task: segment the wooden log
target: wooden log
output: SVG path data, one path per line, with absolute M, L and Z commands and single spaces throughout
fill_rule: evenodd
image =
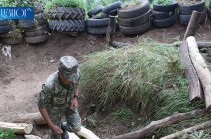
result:
M 194 36 L 199 25 L 201 14 L 202 16 L 202 12 L 193 11 L 189 22 L 188 25 L 188 26 L 185 33 L 183 40 L 184 40 L 189 36 Z
M 126 47 L 130 46 L 130 44 L 126 43 L 119 42 L 113 41 L 112 44 L 112 46 L 116 48 L 120 48 L 125 46 Z
M 81 139 L 74 133 L 72 133 L 68 132 L 69 139 Z
M 18 130 L 13 132 L 16 134 L 30 134 L 31 133 L 33 129 L 33 125 L 32 124 L 20 123 L 12 123 L 0 122 L 0 129 L 7 130 L 11 129 L 16 130 Z
M 116 23 L 115 20 L 115 16 L 109 16 L 109 24 L 107 29 L 106 38 L 106 42 L 108 45 L 112 45 L 113 41 L 113 35 L 115 32 L 115 27 Z
M 25 139 L 41 139 L 39 136 L 31 135 L 24 135 Z
M 99 137 L 95 135 L 92 131 L 89 130 L 84 127 L 81 127 L 81 129 L 78 133 L 77 131 L 77 134 L 82 136 L 87 139 L 101 139 Z
M 205 99 L 206 108 L 207 112 L 211 111 L 211 73 L 207 66 L 207 65 L 205 61 L 200 53 L 198 48 L 197 45 L 195 38 L 192 36 L 191 36 L 186 39 L 186 40 L 188 44 L 189 52 L 191 59 L 192 62 L 200 80 L 202 84 L 204 93 Z
M 30 113 L 20 114 L 18 115 L 14 118 L 12 120 L 13 123 L 22 123 L 31 122 L 38 125 L 46 125 L 47 123 L 43 118 L 39 112 L 35 113 Z
M 192 64 L 189 56 L 187 42 L 185 41 L 183 41 L 179 48 L 179 53 L 181 60 L 181 62 L 182 66 L 186 68 L 185 71 L 185 75 L 188 80 L 188 86 L 189 100 L 193 102 L 194 101 L 201 101 L 203 97 L 202 92 L 202 90 L 199 79 L 195 70 Z
M 193 132 L 195 130 L 199 130 L 204 129 L 210 126 L 211 125 L 211 121 L 207 121 L 207 122 L 194 126 L 183 130 L 169 135 L 161 138 L 159 139 L 174 139 L 180 136 L 181 135 L 191 132 Z
M 197 44 L 199 49 L 206 48 L 211 48 L 211 42 L 203 42 L 197 41 Z M 183 41 L 176 41 L 178 42 L 174 42 L 173 44 L 165 44 L 172 47 L 174 46 L 179 47 Z
M 173 115 L 157 121 L 153 121 L 147 126 L 139 130 L 129 133 L 117 136 L 106 138 L 109 139 L 137 139 L 145 136 L 150 134 L 155 130 L 160 127 L 163 127 L 167 125 L 173 124 L 177 122 L 181 121 L 194 117 L 201 115 L 202 115 L 206 112 L 205 111 L 204 109 L 198 109 L 200 110 L 195 110 L 190 112 L 184 113 L 176 113 Z

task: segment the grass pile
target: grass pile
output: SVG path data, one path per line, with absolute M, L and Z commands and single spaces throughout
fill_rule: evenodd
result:
M 98 110 L 112 110 L 114 106 L 125 105 L 134 112 L 139 113 L 143 120 L 141 124 L 144 126 L 153 120 L 158 120 L 171 115 L 177 112 L 187 112 L 204 107 L 204 102 L 190 103 L 188 96 L 188 83 L 184 74 L 184 69 L 181 65 L 177 47 L 169 47 L 168 45 L 160 43 L 150 39 L 142 39 L 138 44 L 131 48 L 111 49 L 96 53 L 85 57 L 86 61 L 80 68 L 82 72 L 81 83 L 81 91 L 84 95 L 87 101 L 93 100 Z

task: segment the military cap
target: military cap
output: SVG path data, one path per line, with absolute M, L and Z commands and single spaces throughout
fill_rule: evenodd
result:
M 64 56 L 60 58 L 59 63 L 58 69 L 63 75 L 67 80 L 72 81 L 73 81 L 73 77 L 72 75 L 77 73 L 78 63 L 76 59 L 74 57 L 70 56 Z

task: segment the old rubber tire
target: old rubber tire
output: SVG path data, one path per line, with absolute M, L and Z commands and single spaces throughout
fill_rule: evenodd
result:
M 76 7 L 58 7 L 55 9 L 51 9 L 50 11 L 53 19 L 65 19 L 80 20 L 85 20 L 86 13 L 84 9 Z
M 64 31 L 73 32 L 71 31 L 77 32 L 81 32 L 85 30 L 86 24 L 84 20 L 51 20 L 49 24 L 50 24 L 50 29 L 58 31 Z
M 26 37 L 24 38 L 26 43 L 33 44 L 40 43 L 44 42 L 48 40 L 49 36 L 50 35 L 46 34 L 45 35 L 33 37 Z
M 10 31 L 12 31 L 12 27 L 8 25 L 4 25 L 6 26 L 0 26 L 0 33 L 6 33 Z
M 35 26 L 35 24 L 34 19 L 20 19 L 19 18 L 18 23 L 21 28 L 31 28 Z
M 29 31 L 27 32 L 40 30 L 48 29 L 48 23 L 46 23 L 42 25 L 34 26 L 34 27 L 29 29 L 25 29 L 25 31 Z
M 104 27 L 87 27 L 87 32 L 91 34 L 106 34 L 107 28 L 109 27 L 106 26 Z
M 160 20 L 168 18 L 171 16 L 173 16 L 175 14 L 175 10 L 170 12 L 166 12 L 154 11 L 153 9 L 152 13 L 153 15 L 153 19 L 156 20 Z
M 167 5 L 163 5 L 159 4 L 156 2 L 153 3 L 153 10 L 158 11 L 165 12 L 169 12 L 173 11 L 177 8 L 178 4 L 179 3 L 175 0 L 174 0 L 172 4 Z
M 95 27 L 108 26 L 109 20 L 109 18 L 97 19 L 88 18 L 86 22 L 86 25 L 90 27 Z
M 87 13 L 90 18 L 94 15 L 96 15 L 101 12 L 104 7 L 105 6 L 99 5 L 97 6 L 91 10 Z
M 109 18 L 109 14 L 103 13 L 101 14 L 101 18 Z
M 178 18 L 180 24 L 185 25 L 187 26 L 190 20 L 191 16 L 192 15 L 179 15 Z M 206 16 L 206 12 L 204 11 L 200 18 L 200 22 L 201 24 L 204 20 L 205 22 Z
M 0 19 L 0 26 L 4 26 L 9 24 L 9 23 L 7 19 Z
M 121 1 L 117 1 L 117 2 L 111 4 L 107 6 L 102 9 L 102 12 L 105 13 L 109 14 L 109 12 L 119 8 L 121 7 Z
M 118 12 L 118 17 L 123 18 L 131 18 L 139 16 L 147 12 L 148 10 L 149 12 L 150 7 L 149 2 L 146 0 L 144 0 L 142 4 L 138 7 L 126 10 L 123 10 L 119 9 Z
M 24 36 L 27 37 L 32 37 L 41 36 L 50 32 L 45 30 L 39 30 L 41 31 L 28 32 L 24 32 Z
M 175 23 L 176 23 L 177 18 L 177 14 L 175 13 L 174 15 L 165 19 L 157 20 L 153 20 L 153 25 L 157 27 L 168 27 L 174 24 Z
M 211 10 L 208 6 L 207 8 L 207 15 L 210 20 L 211 18 Z
M 38 24 L 41 25 L 46 23 L 47 22 L 44 16 L 44 14 L 40 13 L 38 14 L 36 14 L 34 18 L 36 21 L 37 19 Z
M 147 22 L 147 23 L 137 26 L 130 27 L 126 27 L 119 25 L 120 32 L 124 34 L 137 34 L 142 33 L 147 31 L 152 27 L 152 23 L 151 22 Z
M 152 10 L 150 9 L 149 11 L 140 16 L 132 18 L 120 18 L 119 16 L 118 20 L 119 18 L 119 25 L 127 27 L 136 26 L 143 24 L 144 24 L 150 21 L 150 18 L 152 14 Z
M 188 5 L 183 5 L 179 4 L 179 10 L 180 8 L 179 13 L 181 15 L 191 15 L 193 10 L 200 12 L 203 12 L 205 9 L 205 1 L 203 1 L 201 2 L 196 4 Z
M 6 44 L 10 45 L 21 44 L 19 43 L 23 42 L 23 37 L 21 36 L 22 37 L 19 36 L 16 38 L 9 37 L 11 38 L 5 38 L 1 40 Z

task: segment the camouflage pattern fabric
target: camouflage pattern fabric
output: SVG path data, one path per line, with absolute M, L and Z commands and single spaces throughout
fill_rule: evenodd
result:
M 77 67 L 77 72 L 74 74 L 70 75 L 73 80 L 74 80 L 74 84 L 69 84 L 68 89 L 59 83 L 58 75 L 57 71 L 49 76 L 45 83 L 46 84 L 43 84 L 41 92 L 39 93 L 37 105 L 41 108 L 46 108 L 47 111 L 49 116 L 53 123 L 59 127 L 61 127 L 61 118 L 64 114 L 65 115 L 67 122 L 67 128 L 66 126 L 67 131 L 72 132 L 76 132 L 80 130 L 81 124 L 81 120 L 77 109 L 73 110 L 70 109 L 70 105 L 72 101 L 74 93 L 75 93 L 78 86 L 79 85 L 77 81 L 79 81 L 81 74 L 80 75 L 80 71 Z M 57 135 L 50 131 L 50 135 L 51 139 L 60 139 L 60 135 Z

